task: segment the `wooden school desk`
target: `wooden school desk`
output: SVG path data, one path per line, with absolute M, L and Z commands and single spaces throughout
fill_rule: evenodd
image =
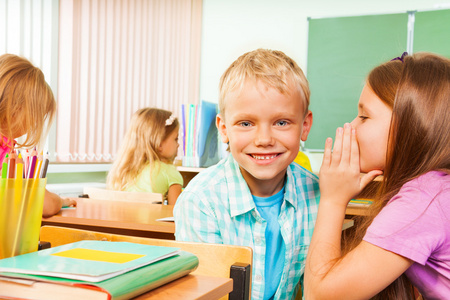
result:
M 117 201 L 111 200 L 99 200 L 88 198 L 76 198 L 77 204 L 76 208 L 63 209 L 57 214 L 51 217 L 42 219 L 42 226 L 49 225 L 81 229 L 141 237 L 147 237 L 174 240 L 175 226 L 174 222 L 170 222 L 156 221 L 157 219 L 173 217 L 173 205 L 152 204 L 143 202 Z M 354 221 L 349 219 L 345 219 L 342 230 L 345 230 L 353 226 Z
M 42 225 L 50 225 L 74 228 L 126 235 L 174 240 L 175 226 L 174 222 L 166 222 L 156 221 L 157 219 L 169 217 L 173 217 L 173 205 L 168 205 L 154 204 L 143 202 L 106 200 L 99 200 L 88 198 L 76 198 L 77 204 L 77 208 L 71 208 L 63 209 L 57 214 L 51 217 L 42 219 Z
M 346 216 L 364 216 L 368 214 L 368 211 L 369 207 L 365 206 L 353 206 L 349 205 L 346 209 Z
M 347 229 L 352 227 L 354 224 L 354 220 L 348 219 L 344 219 L 344 222 L 342 228 L 343 231 Z
M 201 299 L 207 300 L 211 299 L 219 299 L 233 291 L 233 282 L 231 278 L 209 277 L 210 276 L 194 275 L 190 274 L 148 292 L 133 299 L 137 300 L 152 299 L 170 300 Z
M 233 280 L 230 278 L 225 278 L 190 274 L 161 286 L 148 292 L 138 296 L 132 299 L 139 300 L 192 300 L 190 299 L 210 300 L 219 299 L 227 295 L 233 291 Z M 0 300 L 7 299 L 0 296 Z
M 369 183 L 366 187 L 360 194 L 355 197 L 357 199 L 368 199 L 373 200 L 376 196 L 377 190 L 378 190 L 382 182 L 383 178 L 383 176 L 377 176 L 373 181 Z M 363 216 L 367 215 L 369 210 L 369 206 L 359 205 L 353 205 L 349 203 L 346 210 L 346 215 L 347 217 L 358 216 Z

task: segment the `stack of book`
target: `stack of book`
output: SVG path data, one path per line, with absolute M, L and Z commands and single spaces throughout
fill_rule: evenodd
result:
M 349 202 L 348 206 L 353 207 L 369 207 L 373 202 L 372 200 L 368 199 L 353 199 Z
M 125 242 L 91 241 L 82 241 L 0 260 L 0 298 L 18 299 L 129 299 L 186 275 L 196 269 L 198 265 L 198 258 L 190 253 L 181 251 L 177 248 L 145 245 Z
M 190 167 L 207 167 L 216 164 L 220 158 L 219 136 L 215 121 L 218 110 L 217 104 L 205 101 L 202 100 L 199 105 L 189 104 L 188 105 L 182 104 L 181 109 L 181 143 L 183 151 L 183 166 Z

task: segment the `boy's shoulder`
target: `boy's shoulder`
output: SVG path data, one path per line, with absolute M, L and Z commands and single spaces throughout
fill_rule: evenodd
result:
M 310 180 L 315 183 L 318 183 L 319 179 L 317 175 L 308 170 L 294 162 L 287 167 L 291 170 L 291 172 L 292 176 L 297 180 Z
M 240 167 L 230 153 L 228 156 L 215 165 L 208 168 L 202 171 L 191 180 L 180 196 L 183 199 L 188 197 L 191 201 L 194 197 L 196 202 L 201 200 L 210 203 L 207 205 L 215 205 L 228 207 L 234 203 L 247 203 L 251 202 L 251 193 L 247 184 L 240 171 Z
M 318 176 L 306 169 L 302 167 L 295 163 L 291 163 L 288 167 L 287 178 L 285 185 L 285 189 L 294 195 L 296 195 L 294 198 L 298 200 L 303 198 L 310 205 L 317 205 L 320 199 L 320 195 L 319 180 Z
M 189 209 L 193 206 L 201 206 L 204 210 L 208 210 L 212 215 L 214 210 L 219 210 L 223 212 L 229 210 L 234 194 L 239 192 L 229 188 L 230 180 L 235 180 L 234 176 L 230 174 L 229 165 L 230 161 L 227 162 L 227 157 L 216 164 L 216 165 L 209 167 L 197 174 L 188 184 L 178 198 L 175 206 L 175 210 L 179 210 L 181 206 L 184 209 Z
M 218 163 L 203 170 L 196 175 L 189 183 L 185 190 L 198 189 L 202 189 L 217 185 L 223 184 L 225 182 L 226 172 L 226 166 L 225 168 L 226 159 L 222 159 Z

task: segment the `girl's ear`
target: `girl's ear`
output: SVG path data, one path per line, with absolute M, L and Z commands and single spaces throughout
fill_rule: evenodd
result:
M 158 155 L 162 152 L 163 148 L 162 147 L 162 141 L 161 144 L 154 148 L 157 148 L 155 149 Z
M 224 118 L 220 115 L 222 114 L 217 114 L 216 119 L 216 126 L 221 136 L 222 142 L 224 143 L 228 143 L 229 141 L 228 135 L 227 134 L 227 130 Z

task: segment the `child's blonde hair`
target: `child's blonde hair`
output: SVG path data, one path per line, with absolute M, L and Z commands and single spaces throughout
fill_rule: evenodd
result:
M 151 168 L 158 167 L 154 164 L 162 159 L 161 158 L 158 149 L 162 143 L 170 134 L 179 129 L 179 122 L 170 111 L 154 108 L 142 108 L 135 112 L 132 118 L 126 134 L 117 154 L 117 157 L 108 175 L 107 182 L 108 188 L 115 190 L 124 190 L 129 186 L 135 183 L 138 176 L 145 166 L 150 164 Z
M 247 80 L 251 80 L 255 81 L 259 80 L 267 86 L 277 89 L 281 94 L 288 94 L 293 85 L 303 96 L 305 116 L 308 110 L 310 94 L 309 85 L 307 80 L 303 72 L 296 62 L 281 51 L 262 49 L 258 49 L 244 54 L 231 64 L 229 68 L 224 73 L 221 78 L 219 86 L 219 107 L 221 115 L 225 116 L 226 97 L 233 91 L 240 91 Z
M 18 143 L 18 147 L 30 147 L 38 144 L 43 136 L 45 124 L 50 125 L 54 117 L 56 110 L 56 103 L 51 89 L 45 80 L 44 75 L 40 69 L 34 66 L 28 60 L 12 54 L 5 54 L 0 56 L 0 134 L 12 140 L 19 136 L 14 136 L 19 132 L 26 135 L 25 139 L 22 143 Z

